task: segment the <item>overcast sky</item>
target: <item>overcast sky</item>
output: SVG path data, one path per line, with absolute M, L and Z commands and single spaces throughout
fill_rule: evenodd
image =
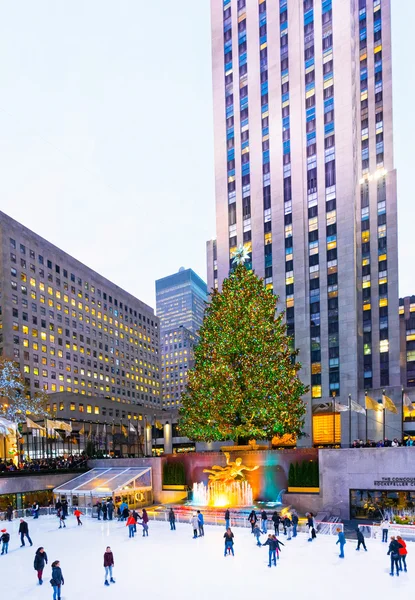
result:
M 154 305 L 154 279 L 170 274 L 183 265 L 206 277 L 205 242 L 215 235 L 209 0 L 145 2 L 141 0 L 24 0 L 18 2 L 0 1 L 0 205 L 2 210 L 146 302 Z M 415 293 L 412 265 L 415 240 L 412 224 L 415 212 L 411 209 L 413 160 L 415 80 L 412 75 L 412 24 L 415 20 L 414 0 L 393 0 L 394 65 L 395 160 L 398 171 L 400 240 L 400 295 Z

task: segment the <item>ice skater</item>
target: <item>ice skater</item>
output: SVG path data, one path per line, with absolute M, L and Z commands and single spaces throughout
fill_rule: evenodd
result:
M 250 522 L 251 526 L 251 533 L 253 533 L 254 527 L 258 520 L 257 516 L 254 510 L 252 510 L 248 517 L 248 521 Z
M 65 519 L 66 519 L 64 510 L 63 509 L 60 511 L 59 518 L 59 528 L 66 528 Z
M 268 518 L 267 514 L 265 510 L 264 509 L 261 513 L 261 527 L 262 533 L 266 534 L 267 532 L 267 522 Z
M 131 513 L 127 520 L 126 525 L 128 527 L 129 531 L 129 538 L 134 538 L 135 529 L 136 525 L 136 522 L 132 514 L 133 513 Z
M 277 551 L 279 555 L 281 545 L 284 546 L 284 544 L 278 540 L 275 535 L 269 534 L 267 539 L 263 546 L 269 546 L 269 562 L 268 567 L 272 567 L 272 562 L 276 567 L 277 563 Z
M 200 510 L 198 510 L 197 513 L 198 521 L 198 525 L 199 537 L 204 537 L 204 517 Z
M 101 520 L 102 506 L 101 502 L 98 501 L 96 505 L 97 511 L 97 516 L 98 520 Z
M 33 545 L 32 541 L 29 535 L 28 523 L 21 518 L 20 520 L 19 531 L 21 542 L 21 547 L 25 547 L 25 543 L 24 538 L 26 537 L 28 540 L 31 546 Z
M 226 509 L 225 514 L 225 527 L 227 530 L 230 526 L 230 513 L 229 509 Z
M 175 514 L 173 508 L 170 508 L 168 515 L 170 526 L 170 530 L 176 530 L 176 529 L 175 520 L 176 522 Z
M 10 535 L 5 528 L 1 530 L 1 534 L 0 540 L 2 543 L 2 548 L 1 555 L 6 554 L 8 554 L 8 547 L 10 539 Z
M 399 551 L 399 570 L 402 571 L 402 563 L 404 567 L 404 572 L 407 572 L 406 560 L 407 552 L 406 542 L 403 540 L 401 536 L 397 536 L 397 540 L 400 546 Z
M 108 510 L 107 502 L 105 501 L 103 501 L 102 506 L 103 520 L 105 521 L 107 520 Z
M 357 538 L 358 545 L 357 543 L 356 551 L 360 551 L 360 546 L 362 545 L 365 551 L 367 551 L 366 544 L 365 546 L 365 541 L 363 533 L 358 527 L 356 530 Z
M 39 505 L 37 501 L 38 500 L 35 500 L 33 506 L 32 505 L 33 517 L 34 519 L 38 519 L 39 515 Z
M 307 524 L 309 532 L 308 542 L 311 542 L 316 538 L 315 523 L 314 517 L 312 513 L 308 513 L 306 514 L 307 518 Z
M 380 528 L 381 526 L 382 534 L 382 542 L 387 543 L 388 541 L 388 535 L 390 527 L 390 524 L 387 518 L 385 518 L 381 523 Z
M 143 508 L 142 512 L 142 516 L 140 517 L 142 521 L 143 531 L 143 537 L 147 536 L 148 538 L 149 530 L 149 519 L 148 514 L 145 508 Z
M 338 539 L 335 545 L 340 544 L 340 551 L 339 558 L 344 558 L 344 546 L 346 542 L 346 541 L 344 533 L 341 529 L 342 528 L 337 528 L 336 530 L 338 534 Z
M 112 571 L 114 566 L 114 561 L 113 554 L 110 547 L 108 545 L 104 554 L 105 581 L 104 585 L 109 587 L 108 576 L 109 575 L 111 583 L 115 583 L 115 580 L 113 579 L 113 575 Z
M 291 527 L 291 521 L 287 514 L 284 518 L 283 524 L 284 526 L 284 534 L 285 532 L 287 536 L 287 540 L 290 541 L 291 539 L 292 528 Z
M 293 528 L 293 536 L 294 538 L 297 537 L 297 530 L 299 519 L 298 515 L 297 515 L 296 511 L 293 510 L 292 513 L 291 520 Z
M 80 518 L 83 514 L 79 509 L 78 507 L 74 512 L 75 518 L 76 516 L 78 526 L 82 526 L 83 525 L 81 520 Z
M 191 516 L 190 522 L 193 529 L 193 539 L 196 539 L 198 536 L 198 523 L 199 523 L 197 514 L 195 513 Z
M 113 519 L 114 505 L 111 499 L 108 502 L 107 507 L 108 505 L 108 518 L 111 522 Z
M 64 580 L 59 560 L 57 560 L 52 563 L 52 577 L 50 581 L 53 588 L 53 600 L 61 600 L 61 588 L 64 584 Z
M 391 536 L 389 545 L 389 549 L 387 555 L 390 555 L 391 559 L 391 570 L 390 575 L 394 577 L 394 566 L 396 569 L 396 575 L 399 576 L 399 550 L 401 546 L 394 536 Z
M 8 505 L 6 509 L 6 517 L 9 522 L 11 522 L 13 517 L 13 509 L 12 505 Z
M 224 537 L 225 541 L 224 556 L 226 557 L 228 553 L 230 556 L 231 552 L 233 557 L 234 555 L 234 548 L 233 550 L 234 542 L 234 535 L 230 528 L 228 528 L 223 537 Z
M 37 572 L 37 574 L 39 585 L 43 585 L 43 572 L 44 568 L 48 561 L 46 552 L 43 547 L 39 547 L 35 555 L 34 564 L 34 568 Z
M 253 533 L 256 539 L 257 543 L 256 545 L 259 547 L 263 546 L 262 545 L 260 541 L 261 530 L 257 524 L 256 524 L 254 528 Z
M 279 535 L 279 527 L 281 520 L 279 513 L 276 511 L 275 510 L 272 516 L 272 520 L 274 525 L 274 529 L 275 535 Z

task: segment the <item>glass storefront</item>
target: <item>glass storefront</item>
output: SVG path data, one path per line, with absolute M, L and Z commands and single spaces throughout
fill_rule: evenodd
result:
M 13 508 L 18 510 L 31 507 L 36 500 L 40 507 L 46 507 L 53 502 L 53 490 L 40 490 L 38 491 L 26 492 L 11 494 L 6 494 L 0 495 L 0 513 L 6 510 L 7 506 L 11 505 Z
M 378 520 L 382 518 L 384 514 L 400 516 L 415 516 L 415 491 L 385 490 L 350 490 L 350 519 L 359 519 Z

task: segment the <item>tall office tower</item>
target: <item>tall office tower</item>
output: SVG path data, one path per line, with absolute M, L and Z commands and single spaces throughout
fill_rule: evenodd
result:
M 32 390 L 43 389 L 48 393 L 59 392 L 70 392 L 82 395 L 100 397 L 124 403 L 160 406 L 159 337 L 159 321 L 151 308 L 0 211 L 0 319 L 1 325 L 0 352 L 18 362 L 27 384 Z
M 401 350 L 401 379 L 403 387 L 415 387 L 415 295 L 399 299 L 400 330 Z
M 328 436 L 317 434 L 317 429 L 329 431 L 329 424 L 316 414 L 313 428 L 312 406 L 325 404 L 329 414 L 332 395 L 345 403 L 350 395 L 362 402 L 365 389 L 371 389 L 376 398 L 384 387 L 392 397 L 399 389 L 399 349 L 396 176 L 393 160 L 390 0 L 211 0 L 215 149 L 216 212 L 216 242 L 208 242 L 208 287 L 219 286 L 230 270 L 232 254 L 241 243 L 249 250 L 253 269 L 279 297 L 279 309 L 285 310 L 288 330 L 300 352 L 301 376 L 310 386 L 304 444 L 330 442 L 329 437 L 346 443 L 349 436 L 364 435 L 363 420 L 353 415 L 350 432 L 345 420 Z
M 160 320 L 160 345 L 161 365 L 162 397 L 163 405 L 172 407 L 180 404 L 180 397 L 187 382 L 187 373 L 194 363 L 194 349 L 198 341 L 197 332 L 202 324 L 207 296 L 207 287 L 205 282 L 191 269 L 180 268 L 179 272 L 156 281 L 156 307 L 157 315 Z

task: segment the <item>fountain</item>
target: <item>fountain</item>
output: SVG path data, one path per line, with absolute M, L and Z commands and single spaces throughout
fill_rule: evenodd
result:
M 218 507 L 233 506 L 237 507 L 250 506 L 253 504 L 253 494 L 251 486 L 246 480 L 244 471 L 253 471 L 259 468 L 258 466 L 250 468 L 242 464 L 242 458 L 237 458 L 234 462 L 230 461 L 230 454 L 225 451 L 226 461 L 225 467 L 215 465 L 210 469 L 204 469 L 204 472 L 210 473 L 207 487 L 204 483 L 193 483 L 193 504 L 200 506 L 211 506 Z

